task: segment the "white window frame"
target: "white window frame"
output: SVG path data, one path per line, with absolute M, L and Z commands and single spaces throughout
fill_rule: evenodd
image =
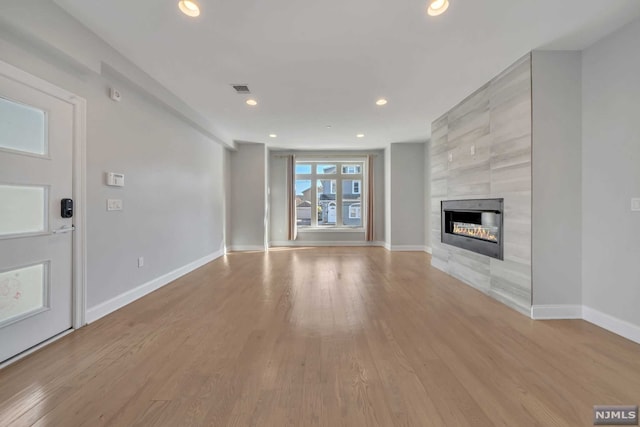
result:
M 341 229 L 362 231 L 365 226 L 365 218 L 360 215 L 362 221 L 362 225 L 354 226 L 344 224 L 343 213 L 344 204 L 343 193 L 343 181 L 359 181 L 360 193 L 351 193 L 360 195 L 358 202 L 361 207 L 361 214 L 365 201 L 362 197 L 362 186 L 366 184 L 365 180 L 366 176 L 365 172 L 366 158 L 360 158 L 347 159 L 327 157 L 306 157 L 300 156 L 296 158 L 296 165 L 311 164 L 311 174 L 295 174 L 295 180 L 311 180 L 311 197 L 312 213 L 317 210 L 319 197 L 318 190 L 318 181 L 323 180 L 331 180 L 332 184 L 330 190 L 330 194 L 335 194 L 336 214 L 336 224 L 324 225 L 318 223 L 318 215 L 311 215 L 311 224 L 308 226 L 298 226 L 301 231 L 332 230 Z M 318 164 L 336 164 L 336 171 L 332 174 L 318 173 L 317 168 Z M 343 166 L 360 166 L 360 173 L 343 173 Z M 349 217 L 351 219 L 357 219 Z

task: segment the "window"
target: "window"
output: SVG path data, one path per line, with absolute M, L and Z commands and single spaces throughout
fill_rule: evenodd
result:
M 356 164 L 352 164 L 350 165 L 343 165 L 342 168 L 342 174 L 361 174 L 361 165 Z
M 358 202 L 357 204 L 353 204 L 349 206 L 349 218 L 352 219 L 359 219 L 361 216 L 361 206 Z
M 363 228 L 363 222 L 361 212 L 361 196 L 364 179 L 364 159 L 350 160 L 346 162 L 330 158 L 322 159 L 297 159 L 296 164 L 296 203 L 297 225 L 300 229 L 309 228 L 321 229 L 326 228 Z
M 316 168 L 317 172 L 317 174 L 322 175 L 326 174 L 330 175 L 332 174 L 336 174 L 337 169 L 335 164 L 318 164 Z
M 355 181 L 352 181 L 352 189 L 351 193 L 354 194 L 360 194 L 360 187 L 361 181 L 357 180 L 353 180 Z

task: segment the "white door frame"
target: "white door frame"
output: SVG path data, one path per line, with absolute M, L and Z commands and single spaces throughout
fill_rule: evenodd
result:
M 72 305 L 72 326 L 74 330 L 86 325 L 86 237 L 86 148 L 86 100 L 51 83 L 30 74 L 12 65 L 0 60 L 0 75 L 54 97 L 71 105 L 73 109 L 73 189 L 74 211 L 73 223 L 75 228 L 72 238 L 73 245 L 72 262 L 73 266 L 72 277 L 73 300 Z M 14 357 L 7 362 L 14 361 Z

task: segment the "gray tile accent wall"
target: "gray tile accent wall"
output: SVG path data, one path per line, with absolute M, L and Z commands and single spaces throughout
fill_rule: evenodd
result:
M 532 131 L 531 55 L 528 54 L 434 122 L 432 126 L 431 152 L 432 264 L 450 274 L 526 315 L 530 314 L 531 300 L 531 216 L 532 172 L 531 165 Z M 445 199 L 504 198 L 504 261 L 499 260 L 441 243 L 440 202 Z M 475 145 L 475 154 L 471 155 L 472 145 Z

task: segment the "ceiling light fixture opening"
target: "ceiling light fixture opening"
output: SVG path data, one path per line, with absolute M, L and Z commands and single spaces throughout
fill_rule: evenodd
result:
M 274 133 L 268 135 L 270 136 L 268 137 L 273 138 L 277 138 L 277 134 L 272 134 Z
M 246 104 L 250 106 L 255 106 L 259 103 L 255 100 L 253 99 L 248 99 L 247 101 L 246 99 Z
M 376 101 L 376 105 L 381 106 L 386 105 L 388 101 L 386 99 L 382 98 Z
M 430 16 L 436 16 L 440 15 L 446 11 L 448 9 L 449 5 L 449 1 L 447 0 L 429 0 L 429 6 L 427 12 Z
M 179 9 L 186 15 L 190 17 L 196 17 L 200 15 L 200 6 L 196 0 L 180 0 L 178 3 Z
M 365 135 L 361 133 L 360 133 L 355 136 L 358 138 L 363 138 Z

